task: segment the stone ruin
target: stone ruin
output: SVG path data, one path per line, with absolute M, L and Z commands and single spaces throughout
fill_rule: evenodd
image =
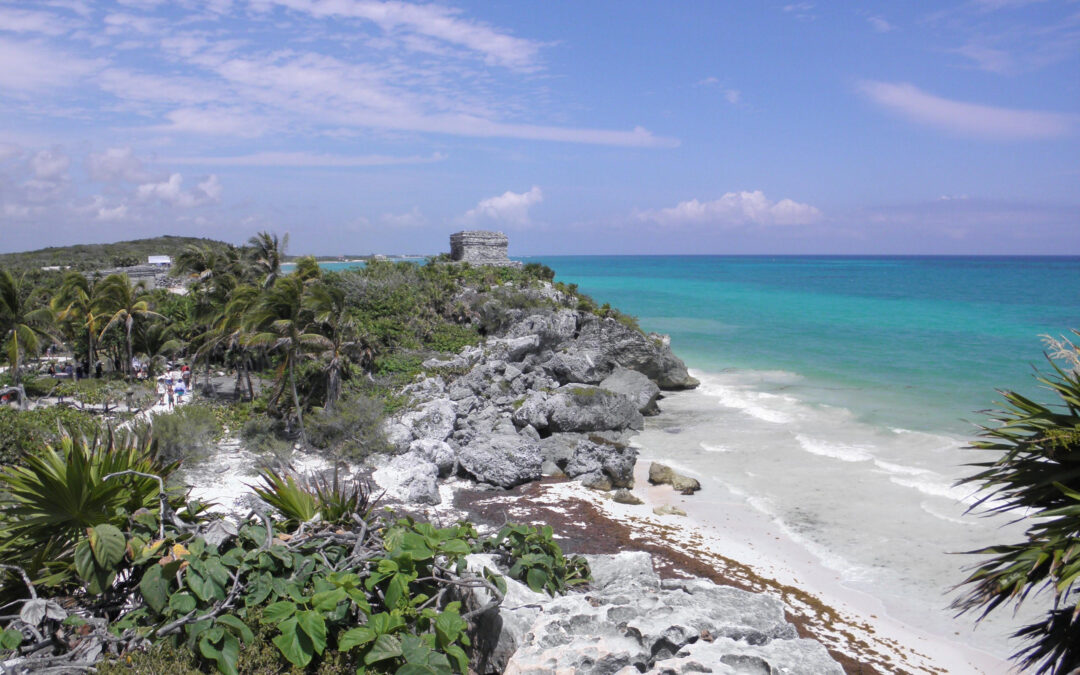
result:
M 507 257 L 508 238 L 503 232 L 483 231 L 462 231 L 450 235 L 450 260 L 477 265 L 506 266 L 521 266 L 520 262 L 512 261 Z

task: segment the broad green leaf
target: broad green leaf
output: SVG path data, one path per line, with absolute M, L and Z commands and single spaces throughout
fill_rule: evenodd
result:
M 396 637 L 385 634 L 380 634 L 376 639 L 374 643 L 364 658 L 364 662 L 369 665 L 384 660 L 400 657 L 402 654 L 401 643 Z
M 466 541 L 459 539 L 452 539 L 442 543 L 440 547 L 442 551 L 453 554 L 462 555 L 467 555 L 471 553 L 471 548 Z
M 217 661 L 217 668 L 225 675 L 238 675 L 237 668 L 240 650 L 240 645 L 236 637 L 230 633 L 226 633 L 223 639 L 223 643 L 221 649 L 221 656 Z
M 13 650 L 19 647 L 23 641 L 23 636 L 21 632 L 13 629 L 7 629 L 0 632 L 0 648 L 7 650 Z
M 216 582 L 223 587 L 229 585 L 231 582 L 230 574 L 223 564 L 217 558 L 209 558 L 205 563 L 205 569 L 207 574 Z
M 444 611 L 435 619 L 435 631 L 439 646 L 444 649 L 455 641 L 462 632 L 467 629 L 467 624 L 460 616 L 457 612 Z
M 348 599 L 348 594 L 344 589 L 336 587 L 331 590 L 321 592 L 314 595 L 311 602 L 313 608 L 320 611 L 332 611 L 339 603 Z
M 82 540 L 76 546 L 74 552 L 74 560 L 76 572 L 83 581 L 88 581 L 94 573 L 96 568 L 96 564 L 90 544 L 88 540 Z
M 293 664 L 302 668 L 307 666 L 313 658 L 314 652 L 310 639 L 303 631 L 299 630 L 297 619 L 293 617 L 286 620 L 279 625 L 281 634 L 273 638 L 273 642 L 287 659 Z
M 250 643 L 254 641 L 254 634 L 244 621 L 234 615 L 228 614 L 224 614 L 217 617 L 215 622 L 228 627 L 232 629 L 233 634 L 237 634 L 243 642 Z
M 178 592 L 172 594 L 169 598 L 168 604 L 172 609 L 181 614 L 186 614 L 196 608 L 197 604 L 196 599 L 190 593 L 184 592 Z
M 88 533 L 89 542 L 95 559 L 99 566 L 106 569 L 112 569 L 119 565 L 126 552 L 126 540 L 122 532 L 115 526 L 108 524 L 101 524 L 90 529 Z
M 392 577 L 386 591 L 385 596 L 386 606 L 391 610 L 396 609 L 400 606 L 403 600 L 408 598 L 408 581 L 404 574 L 398 573 Z
M 297 607 L 295 603 L 287 601 L 280 601 L 269 605 L 264 609 L 260 623 L 265 624 L 270 624 L 282 622 L 292 616 L 296 611 Z
M 526 582 L 530 589 L 535 592 L 539 592 L 543 591 L 549 577 L 548 573 L 539 568 L 533 567 L 528 570 L 526 577 Z
M 468 664 L 469 660 L 464 650 L 460 646 L 453 644 L 443 648 L 448 657 L 453 658 L 457 666 L 458 672 L 464 675 L 468 672 Z
M 300 627 L 307 635 L 310 639 L 316 653 L 322 654 L 325 649 L 327 643 L 325 620 L 321 613 L 313 610 L 309 610 L 297 613 L 296 617 Z
M 338 638 L 338 650 L 344 652 L 354 647 L 367 644 L 375 640 L 377 636 L 376 632 L 368 626 L 358 626 L 347 631 Z

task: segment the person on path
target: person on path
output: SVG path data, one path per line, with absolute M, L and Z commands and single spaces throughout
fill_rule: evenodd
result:
M 174 407 L 174 391 L 172 387 L 168 385 L 166 385 L 168 401 L 168 408 L 171 409 Z

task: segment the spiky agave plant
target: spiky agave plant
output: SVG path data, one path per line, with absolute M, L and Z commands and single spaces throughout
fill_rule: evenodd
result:
M 959 484 L 977 484 L 982 495 L 972 509 L 985 509 L 985 513 L 1014 515 L 1023 522 L 1030 522 L 1025 541 L 988 547 L 969 553 L 990 556 L 974 566 L 961 586 L 967 589 L 952 605 L 962 613 L 981 610 L 978 621 L 1001 605 L 1019 605 L 1042 594 L 1051 604 L 1043 620 L 1024 627 L 1014 634 L 1026 643 L 1014 656 L 1023 668 L 1040 673 L 1069 673 L 1080 666 L 1080 471 L 1080 364 L 1077 348 L 1067 341 L 1047 340 L 1053 372 L 1036 376 L 1039 382 L 1054 393 L 1061 403 L 1045 406 L 1010 390 L 1000 392 L 1005 399 L 1004 409 L 992 413 L 993 426 L 982 426 L 979 439 L 971 447 L 994 455 L 992 459 L 972 464 L 981 470 Z M 1067 367 L 1061 369 L 1054 359 L 1063 360 Z
M 336 466 L 331 477 L 316 475 L 298 476 L 291 472 L 280 472 L 271 468 L 264 469 L 259 476 L 259 483 L 251 487 L 257 496 L 273 508 L 287 523 L 291 529 L 318 516 L 321 521 L 329 523 L 351 522 L 353 514 L 365 520 L 373 507 L 368 485 L 358 478 L 346 479 L 339 476 L 339 471 Z
M 22 566 L 34 580 L 49 585 L 61 585 L 75 581 L 72 565 L 75 547 L 91 527 L 109 524 L 123 529 L 130 515 L 143 508 L 156 513 L 160 505 L 160 484 L 156 478 L 124 473 L 131 471 L 167 479 L 176 469 L 179 463 L 164 463 L 158 460 L 147 434 L 117 433 L 108 428 L 90 438 L 70 433 L 61 426 L 59 440 L 28 456 L 20 464 L 4 467 L 0 475 L 0 562 Z M 169 497 L 178 507 L 183 505 L 182 494 Z

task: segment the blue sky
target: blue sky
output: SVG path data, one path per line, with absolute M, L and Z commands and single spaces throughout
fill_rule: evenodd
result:
M 0 251 L 168 234 L 207 236 L 239 243 L 259 229 L 290 233 L 292 253 L 436 252 L 447 248 L 447 234 L 460 229 L 501 229 L 511 237 L 511 254 L 668 253 L 1080 253 L 1080 3 L 1075 0 L 966 0 L 937 3 L 833 2 L 463 2 L 420 4 L 366 0 L 56 0 L 0 2 Z

